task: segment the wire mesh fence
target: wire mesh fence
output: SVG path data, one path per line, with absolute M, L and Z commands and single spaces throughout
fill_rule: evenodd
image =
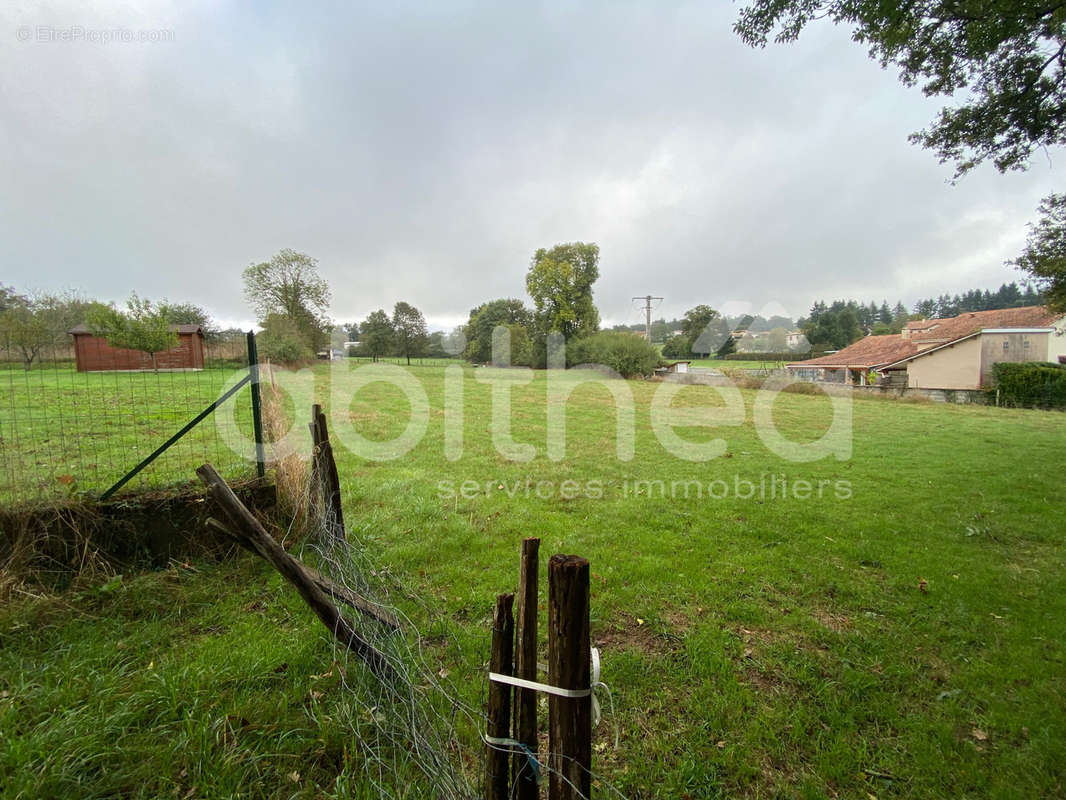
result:
M 204 335 L 196 326 L 174 326 L 171 348 L 154 354 L 116 347 L 82 327 L 30 352 L 10 332 L 0 336 L 0 505 L 46 502 L 77 495 L 96 496 L 106 491 L 196 415 L 218 399 L 227 384 L 248 371 L 247 340 L 242 332 Z M 254 475 L 255 464 L 226 445 L 213 418 L 208 416 L 123 487 L 123 492 L 190 483 L 191 468 L 206 460 L 213 462 L 222 474 L 234 479 Z M 250 388 L 246 385 L 226 401 L 241 433 L 251 439 L 253 426 Z

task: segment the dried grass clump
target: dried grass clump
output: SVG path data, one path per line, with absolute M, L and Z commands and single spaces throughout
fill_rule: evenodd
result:
M 94 542 L 102 520 L 88 504 L 78 504 L 59 507 L 38 507 L 5 511 L 0 517 L 0 601 L 6 601 L 16 594 L 36 595 L 39 589 L 52 590 L 76 588 L 85 585 L 93 585 L 116 574 L 114 568 Z
M 296 453 L 290 453 L 273 462 L 278 519 L 289 521 L 286 539 L 302 539 L 316 529 L 322 517 L 321 498 L 319 493 L 311 490 L 311 473 L 309 462 Z M 262 400 L 262 415 L 265 438 L 269 441 L 279 441 L 291 427 L 292 421 L 286 409 L 283 396 L 278 390 L 270 372 L 270 382 L 263 385 Z

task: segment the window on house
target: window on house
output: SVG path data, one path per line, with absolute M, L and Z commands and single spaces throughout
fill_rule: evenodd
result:
M 1024 338 L 1026 339 L 1023 339 L 1023 349 L 1029 349 L 1030 347 L 1030 341 L 1028 338 Z
M 1009 349 L 1009 340 L 1004 338 L 1003 343 L 1003 350 L 1006 351 Z

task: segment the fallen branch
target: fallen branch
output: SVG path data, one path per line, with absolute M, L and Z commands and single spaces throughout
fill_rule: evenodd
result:
M 400 620 L 386 609 L 343 586 L 339 586 L 312 568 L 298 562 L 310 580 L 314 583 L 327 595 L 390 629 L 397 630 L 401 627 Z M 237 534 L 221 522 L 213 518 L 208 518 L 205 524 L 233 539 L 238 545 L 255 554 L 260 555 L 247 539 Z
M 382 680 L 391 680 L 398 677 L 384 655 L 360 635 L 341 614 L 319 586 L 311 578 L 302 564 L 287 553 L 268 533 L 237 497 L 209 463 L 204 463 L 196 472 L 241 537 L 246 539 L 256 552 L 278 570 L 293 586 L 335 638 L 353 652 Z

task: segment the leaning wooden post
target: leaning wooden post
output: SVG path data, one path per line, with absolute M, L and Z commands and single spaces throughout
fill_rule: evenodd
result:
M 312 439 L 312 455 L 310 465 L 310 483 L 311 489 L 318 498 L 322 498 L 322 480 L 320 450 L 320 430 L 318 424 L 318 417 L 321 412 L 321 406 L 313 403 L 311 413 L 311 419 L 308 425 Z
M 322 470 L 323 486 L 326 502 L 327 523 L 336 537 L 343 541 L 346 537 L 346 529 L 344 524 L 339 475 L 328 432 L 326 416 L 318 405 L 316 421 L 320 446 L 322 453 Z
M 318 497 L 323 505 L 325 525 L 330 534 L 343 541 L 346 535 L 342 509 L 339 476 L 328 433 L 326 417 L 320 404 L 312 404 L 312 419 L 309 424 L 313 446 L 311 480 L 312 490 L 318 493 Z
M 520 572 L 516 611 L 516 632 L 515 677 L 537 681 L 537 622 L 538 616 L 539 538 L 527 538 L 522 543 Z M 527 747 L 530 753 L 536 754 L 538 750 L 537 731 L 537 694 L 535 690 L 515 688 L 514 739 Z M 526 753 L 516 752 L 514 759 L 515 800 L 536 800 L 539 794 L 536 773 Z
M 309 576 L 304 566 L 290 555 L 267 532 L 255 517 L 239 500 L 211 464 L 205 463 L 195 471 L 209 489 L 211 496 L 229 519 L 235 529 L 259 555 L 267 561 L 290 582 L 333 636 L 359 657 L 378 677 L 391 683 L 400 679 L 384 655 L 358 633 L 340 613 L 323 591 Z
M 512 611 L 514 594 L 503 594 L 498 596 L 493 616 L 493 628 L 489 671 L 508 676 L 513 674 L 514 621 Z M 510 778 L 509 746 L 489 743 L 487 753 L 486 800 L 509 800 Z M 511 686 L 490 680 L 488 694 L 488 737 L 506 739 L 510 735 Z
M 586 559 L 571 555 L 553 555 L 548 563 L 549 586 L 548 649 L 549 683 L 558 688 L 574 690 L 589 690 L 591 681 L 591 658 L 589 628 L 589 564 Z M 551 769 L 549 787 L 549 800 L 570 800 L 590 797 L 591 787 L 591 693 L 578 697 L 549 696 L 549 765 Z

